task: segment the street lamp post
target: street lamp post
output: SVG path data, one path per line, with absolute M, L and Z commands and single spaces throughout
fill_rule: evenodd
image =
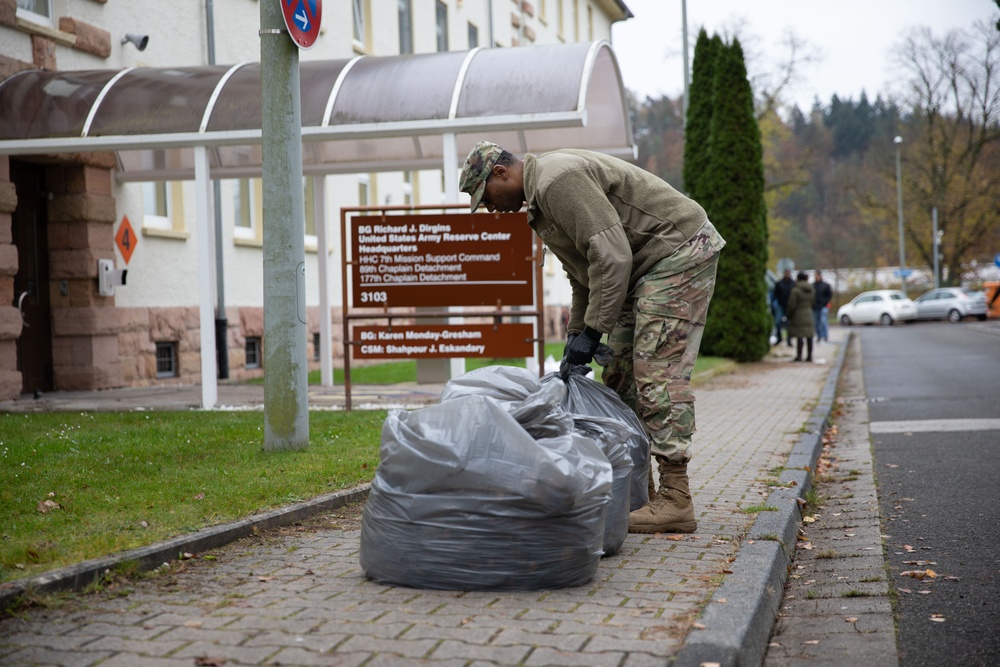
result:
M 901 136 L 896 136 L 894 142 L 896 149 L 896 165 L 897 199 L 898 232 L 899 244 L 899 253 L 901 288 L 904 294 L 906 294 L 906 276 L 905 251 L 903 231 L 903 219 L 902 196 L 901 178 L 900 155 L 900 146 L 903 140 Z

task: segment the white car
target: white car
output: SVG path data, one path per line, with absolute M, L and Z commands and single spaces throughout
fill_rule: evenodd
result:
M 986 320 L 986 297 L 984 292 L 959 288 L 937 288 L 929 291 L 918 297 L 915 301 L 918 313 L 918 319 L 924 320 L 939 319 L 947 319 L 952 322 L 958 322 L 966 316 L 975 316 L 981 320 Z
M 884 326 L 892 325 L 896 321 L 911 321 L 917 319 L 918 315 L 916 304 L 901 291 L 897 290 L 875 290 L 862 293 L 854 298 L 851 302 L 840 307 L 837 313 L 837 320 L 843 325 L 879 323 Z

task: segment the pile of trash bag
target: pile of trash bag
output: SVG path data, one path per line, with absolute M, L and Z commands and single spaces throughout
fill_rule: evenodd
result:
M 450 590 L 526 590 L 584 585 L 593 578 L 602 555 L 614 554 L 625 540 L 634 478 L 634 460 L 645 456 L 648 475 L 648 440 L 623 419 L 616 419 L 606 405 L 602 414 L 573 413 L 563 406 L 572 402 L 573 386 L 582 382 L 607 389 L 580 375 L 563 380 L 553 373 L 541 379 L 526 369 L 492 365 L 463 375 L 448 382 L 438 404 L 412 411 L 392 410 L 383 425 L 379 464 L 362 517 L 360 563 L 369 578 L 387 584 Z M 605 400 L 590 387 L 578 391 L 599 402 Z M 631 451 L 644 445 L 645 454 Z

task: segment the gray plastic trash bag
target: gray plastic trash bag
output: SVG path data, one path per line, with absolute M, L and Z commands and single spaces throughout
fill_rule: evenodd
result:
M 628 426 L 609 418 L 578 416 L 574 420 L 574 429 L 576 433 L 589 436 L 596 441 L 612 465 L 613 477 L 612 494 L 607 509 L 603 543 L 605 557 L 618 552 L 628 535 L 628 521 L 630 510 L 630 492 L 633 464 L 630 454 L 630 442 L 633 432 Z
M 588 379 L 582 385 L 583 375 L 574 375 L 572 380 L 564 383 L 555 372 L 540 379 L 534 372 L 522 368 L 496 365 L 479 368 L 450 380 L 442 390 L 441 402 L 460 396 L 484 395 L 496 398 L 525 429 L 536 438 L 575 432 L 595 439 L 613 467 L 614 484 L 605 527 L 604 556 L 615 554 L 628 535 L 628 515 L 634 501 L 640 503 L 636 508 L 646 504 L 647 493 L 645 481 L 641 486 L 642 496 L 635 498 L 632 486 L 633 457 L 648 457 L 648 443 L 638 418 L 611 390 Z M 643 467 L 648 472 L 648 462 Z
M 632 434 L 629 440 L 629 452 L 633 465 L 631 473 L 630 496 L 630 509 L 634 511 L 648 503 L 648 478 L 650 470 L 650 443 L 643 424 L 634 411 L 623 402 L 614 390 L 582 374 L 571 373 L 564 380 L 554 373 L 544 376 L 541 380 L 542 385 L 558 384 L 566 386 L 567 392 L 563 405 L 566 411 L 575 416 L 605 417 L 627 426 Z
M 533 438 L 501 402 L 489 396 L 469 394 L 415 411 L 391 411 L 383 426 L 380 463 L 363 513 L 360 552 L 361 566 L 369 577 L 382 583 L 451 590 L 524 590 L 582 585 L 592 580 L 602 553 L 606 513 L 613 482 L 612 465 L 593 439 L 572 432 L 555 438 Z

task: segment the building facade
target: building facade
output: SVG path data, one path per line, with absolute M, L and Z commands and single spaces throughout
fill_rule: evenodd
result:
M 0 157 L 0 304 L 0 401 L 26 393 L 196 382 L 200 376 L 201 357 L 197 295 L 199 275 L 195 253 L 194 194 L 191 181 L 120 183 L 113 152 Z M 189 67 L 260 60 L 258 0 L 129 0 L 0 0 L 0 82 L 23 70 L 73 71 L 135 67 Z M 610 40 L 612 23 L 632 17 L 620 0 L 328 0 L 323 3 L 323 27 L 314 47 L 299 54 L 302 61 L 401 54 Z M 218 181 L 220 293 L 224 294 L 224 328 L 229 376 L 234 379 L 261 374 L 263 335 L 262 195 L 259 177 Z M 444 202 L 444 174 L 439 170 L 328 175 L 323 181 L 326 220 L 338 221 L 340 208 L 379 204 L 432 204 Z M 561 335 L 559 320 L 566 293 L 559 283 L 561 272 L 550 257 L 546 273 L 549 320 L 544 333 Z M 337 265 L 339 234 L 328 234 L 328 248 L 318 248 L 314 214 L 306 213 L 306 273 L 314 275 L 319 251 Z M 318 286 L 310 283 L 307 287 L 308 355 L 318 367 L 320 320 Z M 98 260 L 112 260 L 115 267 L 128 269 L 127 283 L 105 297 L 99 287 Z M 327 315 L 339 324 L 338 307 Z

